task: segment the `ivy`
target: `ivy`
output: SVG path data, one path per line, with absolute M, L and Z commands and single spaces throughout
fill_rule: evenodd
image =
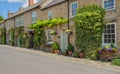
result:
M 91 53 L 93 49 L 94 50 L 101 46 L 102 40 L 102 35 L 105 24 L 104 22 L 105 14 L 105 10 L 103 8 L 96 5 L 91 5 L 93 6 L 87 6 L 79 9 L 76 16 L 75 15 L 75 20 L 76 36 L 76 45 L 78 49 L 82 49 L 84 50 L 86 55 L 90 55 L 89 54 L 90 51 Z M 87 56 L 89 57 L 91 56 Z
M 15 33 L 18 34 L 19 43 L 21 47 L 25 47 L 24 40 L 23 36 L 24 38 L 24 27 L 22 26 L 20 27 L 15 28 Z
M 1 42 L 0 43 L 2 44 L 6 44 L 6 28 L 0 28 L 0 34 Z
M 47 20 L 42 20 L 38 21 L 30 26 L 30 28 L 35 29 L 37 29 L 45 27 L 52 28 L 53 26 L 65 24 L 67 21 L 67 19 L 59 18 L 53 18 L 55 19 Z
M 39 48 L 43 43 L 44 45 L 46 41 L 45 32 L 44 34 L 44 29 L 45 27 L 50 28 L 54 27 L 55 26 L 64 24 L 68 21 L 66 19 L 60 18 L 52 18 L 54 19 L 46 20 L 42 20 L 38 21 L 30 26 L 31 29 L 34 29 L 35 33 L 34 38 L 34 48 Z
M 11 37 L 10 41 L 9 41 L 12 46 L 14 46 L 14 36 L 15 30 L 12 28 L 9 30 Z

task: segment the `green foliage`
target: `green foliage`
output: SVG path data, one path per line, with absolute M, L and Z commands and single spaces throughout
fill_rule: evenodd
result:
M 55 50 L 59 50 L 59 46 L 57 42 L 54 42 L 52 46 L 52 49 Z
M 34 35 L 34 48 L 39 48 L 40 44 L 40 39 L 39 35 Z
M 120 59 L 119 58 L 117 59 L 113 59 L 111 63 L 113 65 L 120 66 Z
M 3 44 L 7 43 L 6 42 L 6 28 L 0 28 L 0 37 L 2 41 L 0 42 Z
M 67 51 L 74 51 L 74 49 L 71 43 L 69 43 L 67 47 Z
M 98 51 L 98 49 L 94 49 L 94 50 L 89 51 L 91 52 L 87 52 L 85 57 L 91 60 L 98 60 L 99 56 Z
M 113 42 L 111 42 L 110 46 L 113 48 L 115 48 L 115 46 Z
M 34 38 L 34 48 L 37 48 L 35 47 L 39 48 L 40 45 L 45 44 L 46 40 L 45 38 L 46 38 L 44 33 L 44 29 L 45 27 L 52 28 L 52 27 L 57 25 L 61 25 L 67 22 L 68 21 L 62 18 L 53 18 L 55 19 L 47 20 L 42 20 L 38 21 L 30 26 L 31 29 L 34 29 L 35 33 Z
M 30 48 L 30 37 L 28 36 L 26 36 L 26 48 Z
M 21 47 L 25 47 L 25 43 L 24 34 L 24 27 L 23 26 L 15 28 L 15 33 L 18 34 L 19 43 Z
M 4 20 L 4 19 L 0 14 L 0 22 Z
M 11 38 L 11 43 L 9 44 L 14 45 L 14 29 L 12 27 L 9 32 L 10 32 Z
M 67 22 L 67 20 L 62 18 L 53 18 L 55 19 L 47 20 L 42 20 L 38 21 L 34 24 L 31 25 L 30 28 L 35 29 L 44 28 L 42 27 L 47 27 L 52 28 L 52 27 L 57 25 L 61 25 Z
M 79 53 L 78 52 L 74 52 L 73 54 L 73 58 L 74 56 L 75 58 L 79 57 Z
M 105 26 L 104 20 L 105 16 L 105 10 L 101 7 L 94 5 L 90 6 L 87 6 L 79 9 L 76 16 L 75 15 L 75 20 L 76 36 L 76 44 L 77 48 L 84 49 L 85 53 L 85 55 L 86 55 L 93 50 L 94 50 L 101 46 L 102 40 L 102 36 L 103 30 Z M 93 55 L 91 56 L 93 56 L 97 55 L 95 54 Z

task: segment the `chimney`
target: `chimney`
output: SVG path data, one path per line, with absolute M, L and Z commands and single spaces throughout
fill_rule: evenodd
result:
M 23 7 L 19 7 L 19 10 L 25 9 Z
M 10 9 L 8 12 L 8 17 L 12 16 L 14 13 L 10 12 Z
M 29 0 L 29 6 L 33 5 L 34 4 L 34 0 Z

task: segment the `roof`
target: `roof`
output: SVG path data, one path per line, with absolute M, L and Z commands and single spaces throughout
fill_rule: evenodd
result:
M 25 12 L 37 7 L 38 6 L 45 2 L 47 0 L 40 0 L 42 1 L 38 2 L 31 6 L 26 8 L 24 8 L 20 10 L 19 10 L 16 12 L 11 16 L 6 19 L 6 20 L 12 18 Z
M 67 0 L 40 0 L 42 1 L 38 2 L 31 6 L 26 8 L 24 8 L 20 10 L 19 10 L 16 12 L 11 16 L 6 19 L 5 20 L 9 19 L 21 14 L 30 10 L 37 7 L 37 6 L 41 6 L 41 9 L 44 9 L 52 6 L 63 2 Z
M 44 9 L 55 5 L 66 1 L 67 0 L 49 0 L 49 2 L 48 2 L 44 5 L 40 8 L 43 9 Z M 48 3 L 48 4 L 47 5 L 47 3 Z

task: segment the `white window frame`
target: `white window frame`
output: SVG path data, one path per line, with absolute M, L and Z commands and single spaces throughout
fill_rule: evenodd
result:
M 23 16 L 20 16 L 20 26 L 23 26 Z
M 53 15 L 53 14 L 52 10 L 49 10 L 48 13 L 48 19 L 52 19 Z
M 53 36 L 51 34 L 52 41 L 49 41 L 48 33 L 54 31 L 52 30 L 47 30 L 47 41 L 49 42 L 53 42 Z
M 72 6 L 73 4 L 77 4 L 77 9 L 78 7 L 78 2 L 74 2 L 70 3 L 70 18 L 72 18 L 76 15 L 72 15 Z
M 108 23 L 105 25 L 114 24 L 115 28 L 115 41 L 114 45 L 117 46 L 117 36 L 116 32 L 117 34 L 116 29 L 116 22 L 111 22 L 113 23 Z M 104 43 L 104 32 L 102 35 L 102 46 L 110 46 L 111 43 Z
M 10 23 L 6 23 L 5 26 L 7 29 L 10 27 Z
M 102 0 L 102 7 L 107 10 L 112 10 L 116 9 L 116 0 L 114 0 L 114 7 L 112 8 L 113 7 L 105 8 L 105 0 Z
M 36 22 L 37 18 L 37 13 L 38 12 L 34 11 L 31 13 L 32 21 L 31 19 L 32 23 L 32 24 Z
M 24 23 L 23 16 L 20 16 L 15 19 L 15 23 L 16 27 L 24 26 L 23 25 Z

